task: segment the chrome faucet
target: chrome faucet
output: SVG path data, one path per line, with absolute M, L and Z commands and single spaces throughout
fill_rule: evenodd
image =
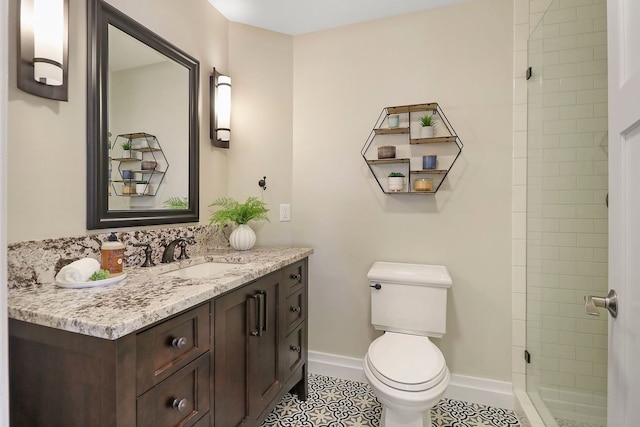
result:
M 177 245 L 181 250 L 180 254 L 178 259 L 188 259 L 189 257 L 186 249 L 188 244 L 195 244 L 195 239 L 192 237 L 179 237 L 168 244 L 165 249 L 162 258 L 162 263 L 170 263 L 175 261 L 175 249 Z

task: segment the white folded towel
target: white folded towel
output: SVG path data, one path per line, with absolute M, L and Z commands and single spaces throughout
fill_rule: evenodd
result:
M 85 258 L 73 262 L 63 267 L 56 276 L 56 280 L 60 282 L 74 283 L 87 282 L 92 274 L 100 269 L 100 264 L 96 259 L 90 258 Z

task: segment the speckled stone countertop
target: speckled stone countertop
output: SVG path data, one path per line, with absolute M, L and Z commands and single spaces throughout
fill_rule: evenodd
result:
M 46 283 L 38 287 L 8 289 L 8 313 L 10 318 L 101 338 L 114 340 L 196 305 L 306 257 L 314 251 L 309 248 L 268 247 L 256 247 L 248 251 L 236 251 L 232 249 L 222 249 L 209 252 L 205 255 L 186 260 L 146 268 L 134 267 L 126 269 L 127 277 L 120 282 L 104 287 L 77 289 L 67 289 L 59 287 L 54 283 Z M 173 270 L 201 263 L 205 261 L 235 263 L 237 267 L 207 278 L 185 279 L 160 274 Z

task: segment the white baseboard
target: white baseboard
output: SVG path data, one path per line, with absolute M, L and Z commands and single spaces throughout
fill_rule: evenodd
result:
M 362 382 L 367 382 L 363 369 L 363 359 L 354 358 L 318 352 L 312 352 L 308 352 L 309 368 L 309 372 L 316 374 L 353 381 Z
M 452 374 L 449 386 L 445 393 L 445 397 L 478 404 L 513 410 L 514 406 L 514 397 L 511 383 L 507 382 Z M 361 359 L 318 352 L 308 352 L 309 372 L 341 379 L 363 382 L 367 382 L 363 369 L 363 360 Z

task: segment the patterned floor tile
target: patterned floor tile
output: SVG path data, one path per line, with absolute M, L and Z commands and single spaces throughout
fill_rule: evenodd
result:
M 311 374 L 309 378 L 309 390 L 307 402 L 299 401 L 295 396 L 287 394 L 266 419 L 260 427 L 378 427 L 382 409 L 368 384 Z M 511 411 L 449 399 L 442 399 L 432 410 L 432 427 L 520 427 L 516 415 Z

